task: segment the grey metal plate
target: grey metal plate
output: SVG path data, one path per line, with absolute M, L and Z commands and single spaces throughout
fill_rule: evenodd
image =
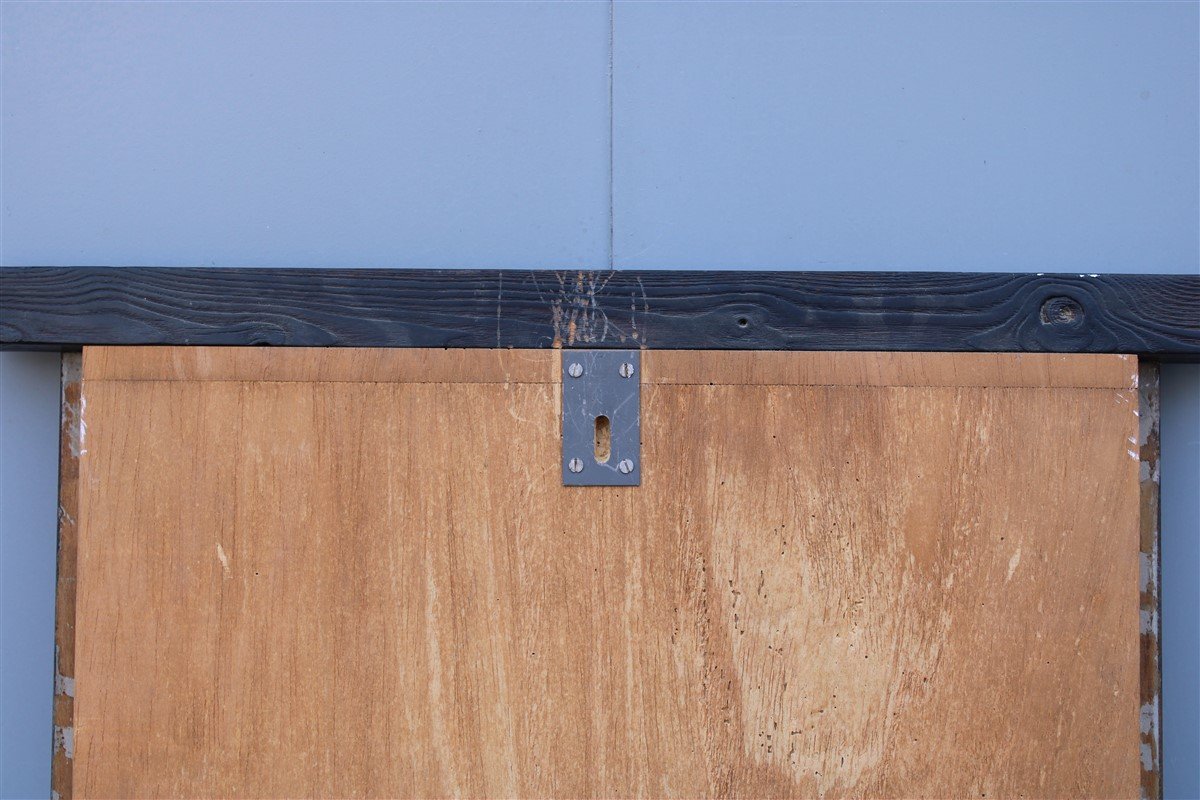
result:
M 565 350 L 562 354 L 562 479 L 565 486 L 639 486 L 642 469 L 640 454 L 640 352 L 615 350 Z M 597 416 L 609 419 L 609 457 L 602 462 L 596 458 Z M 622 374 L 623 364 L 630 373 L 627 377 Z

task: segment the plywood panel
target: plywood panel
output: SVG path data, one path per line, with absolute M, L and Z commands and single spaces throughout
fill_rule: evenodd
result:
M 1136 796 L 1138 789 L 1138 501 L 1136 388 L 1006 386 L 1015 357 L 1002 357 L 973 385 L 862 385 L 863 364 L 838 372 L 838 354 L 823 354 L 822 385 L 797 385 L 784 361 L 779 382 L 738 383 L 726 374 L 763 376 L 758 353 L 729 354 L 706 383 L 656 381 L 655 374 L 696 374 L 696 365 L 659 352 L 644 363 L 642 487 L 563 488 L 559 471 L 559 385 L 536 377 L 553 373 L 558 353 L 489 352 L 494 363 L 533 362 L 532 381 L 473 381 L 474 367 L 439 372 L 444 381 L 311 379 L 237 380 L 122 378 L 122 349 L 85 352 L 76 676 L 75 792 L 80 796 L 338 797 L 547 796 L 966 797 Z M 215 364 L 245 352 L 207 349 L 191 356 Z M 890 374 L 895 357 L 878 353 L 872 374 Z M 1121 375 L 1130 363 L 1115 355 L 1100 367 Z
M 759 351 L 751 359 L 742 351 L 651 351 L 642 354 L 647 367 L 642 378 L 646 384 L 713 384 L 812 385 L 1070 388 L 1137 389 L 1137 362 L 1134 356 L 1041 353 L 1017 354 L 810 352 Z M 550 383 L 559 381 L 560 360 L 538 351 L 466 349 L 256 348 L 168 347 L 89 347 L 89 376 L 94 380 L 250 381 L 454 383 Z

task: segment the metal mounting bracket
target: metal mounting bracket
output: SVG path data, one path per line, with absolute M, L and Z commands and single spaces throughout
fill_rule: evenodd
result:
M 640 352 L 635 350 L 564 350 L 562 354 L 562 477 L 564 486 L 639 486 L 642 469 L 640 447 Z

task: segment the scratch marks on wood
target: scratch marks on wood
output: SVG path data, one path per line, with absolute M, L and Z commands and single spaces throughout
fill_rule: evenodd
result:
M 1021 555 L 1021 549 L 1019 546 L 1013 554 L 1008 563 L 1006 578 L 1006 582 L 1010 581 L 1015 573 L 1020 563 Z
M 216 554 L 219 561 L 225 578 L 229 578 L 231 575 L 229 560 L 224 549 L 219 542 L 216 545 Z
M 557 293 L 549 302 L 550 317 L 554 330 L 555 347 L 598 346 L 607 343 L 622 345 L 637 338 L 637 306 L 631 304 L 629 322 L 612 320 L 607 311 L 614 305 L 604 297 L 606 288 L 616 272 L 611 270 L 604 274 L 593 271 L 577 271 L 573 273 L 555 273 L 558 285 Z
M 503 296 L 503 272 L 498 274 L 498 285 L 496 311 L 496 341 L 495 346 L 498 348 L 502 346 L 502 329 L 501 324 L 502 318 Z
M 5 268 L 0 303 L 0 346 L 28 348 L 108 344 L 268 345 L 333 347 L 482 347 L 521 348 L 639 346 L 660 349 L 699 349 L 1141 353 L 1200 361 L 1200 277 L 1105 275 L 1095 278 L 1053 274 L 668 271 L 564 271 L 96 268 Z

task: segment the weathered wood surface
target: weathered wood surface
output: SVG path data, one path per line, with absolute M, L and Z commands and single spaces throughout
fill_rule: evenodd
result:
M 1069 274 L 622 271 L 610 272 L 114 268 L 29 268 L 0 270 L 0 346 L 31 348 L 101 344 L 540 348 L 545 347 L 641 347 L 657 349 L 852 350 L 1130 353 L 1191 360 L 1200 359 L 1200 276 L 1075 275 Z
M 559 386 L 552 380 L 472 382 L 477 364 L 430 384 L 396 374 L 386 380 L 207 380 L 230 351 L 187 348 L 173 353 L 164 381 L 147 374 L 135 351 L 124 379 L 122 349 L 85 350 L 86 441 L 81 466 L 75 781 L 76 796 L 702 797 L 1131 797 L 1139 790 L 1139 513 L 1137 389 L 1118 380 L 1132 362 L 1117 356 L 1098 361 L 1082 387 L 1030 388 L 1018 356 L 999 360 L 983 386 L 938 385 L 951 360 L 924 368 L 921 385 L 863 384 L 863 363 L 824 383 L 739 383 L 714 371 L 711 384 L 656 382 L 652 370 L 671 371 L 672 352 L 643 363 L 643 485 L 638 488 L 563 488 L 559 472 Z M 491 363 L 544 359 L 552 371 L 554 353 L 490 352 Z M 735 374 L 763 374 L 743 352 Z M 889 374 L 893 355 L 880 354 L 874 374 Z
M 81 385 L 82 361 L 80 353 L 63 353 L 61 364 L 59 490 L 55 620 L 55 670 L 53 712 L 53 745 L 51 765 L 51 795 L 58 800 L 73 800 L 75 661 L 75 627 L 79 501 L 79 460 L 83 445 Z
M 1160 553 L 1160 407 L 1159 403 L 1160 369 L 1157 363 L 1142 363 L 1139 370 L 1139 433 L 1141 512 L 1140 528 L 1141 688 L 1141 717 L 1140 722 L 1142 782 L 1141 797 L 1145 800 L 1159 800 L 1163 795 L 1162 768 L 1161 626 Z

